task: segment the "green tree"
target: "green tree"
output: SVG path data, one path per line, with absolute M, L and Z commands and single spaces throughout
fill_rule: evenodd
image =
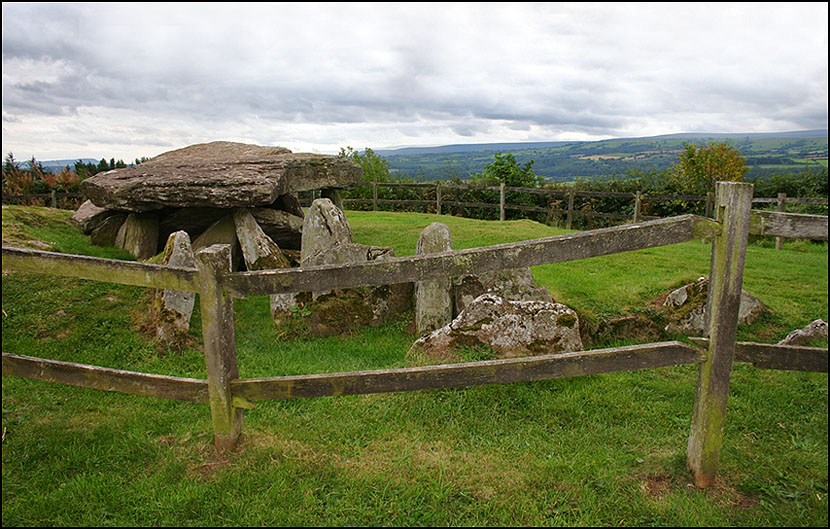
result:
M 360 165 L 363 170 L 363 181 L 371 182 L 377 179 L 378 182 L 390 182 L 389 162 L 385 159 L 374 152 L 371 148 L 367 148 L 361 153 L 349 146 L 345 148 L 341 148 L 338 156 L 348 159 Z
M 535 174 L 532 169 L 534 162 L 535 161 L 531 160 L 520 166 L 512 153 L 495 153 L 495 160 L 486 166 L 482 173 L 473 176 L 474 180 L 486 183 L 488 185 L 495 185 L 503 182 L 506 186 L 513 187 L 524 187 L 533 188 L 538 187 L 542 184 L 543 179 Z
M 712 142 L 708 145 L 700 147 L 695 143 L 684 143 L 685 150 L 679 155 L 678 162 L 672 166 L 671 179 L 677 191 L 687 193 L 702 195 L 714 190 L 716 181 L 742 181 L 748 169 L 745 165 L 746 160 L 738 150 L 722 142 Z

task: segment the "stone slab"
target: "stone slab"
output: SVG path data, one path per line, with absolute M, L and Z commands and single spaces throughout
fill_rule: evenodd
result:
M 220 141 L 194 145 L 162 154 L 138 165 L 99 173 L 82 182 L 82 190 L 97 207 L 134 212 L 150 211 L 170 207 L 212 207 L 225 208 L 267 206 L 273 203 L 282 195 L 315 189 L 347 187 L 360 181 L 362 177 L 362 169 L 358 164 L 337 156 L 302 153 L 294 153 L 284 148 Z

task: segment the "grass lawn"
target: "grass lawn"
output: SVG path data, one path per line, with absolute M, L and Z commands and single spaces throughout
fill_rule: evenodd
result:
M 733 372 L 721 467 L 712 489 L 696 490 L 684 462 L 697 374 L 693 365 L 549 381 L 389 394 L 263 402 L 245 413 L 244 435 L 239 450 L 228 457 L 214 451 L 208 406 L 120 394 L 3 376 L 3 525 L 240 525 L 337 526 L 518 525 L 826 526 L 828 522 L 828 375 L 762 370 L 737 363 Z M 140 329 L 147 295 L 144 289 L 97 282 L 5 272 L 2 280 L 3 352 L 168 375 L 205 378 L 198 304 L 191 327 L 192 343 L 182 353 L 161 355 Z M 284 339 L 270 320 L 267 296 L 235 300 L 235 328 L 241 378 L 402 367 L 414 336 L 408 332 L 411 313 L 380 327 L 326 339 Z M 533 268 L 535 279 L 585 318 L 596 320 L 648 309 L 653 300 L 668 289 L 708 273 L 710 245 L 691 243 Z M 739 339 L 773 342 L 817 318 L 828 319 L 827 245 L 788 241 L 780 252 L 759 239 L 748 250 L 744 287 L 771 309 L 757 324 L 739 328 Z M 565 231 L 529 221 L 483 221 L 427 214 L 347 211 L 357 243 L 393 246 L 398 256 L 413 255 L 420 230 L 437 219 L 449 226 L 457 249 L 556 235 Z M 94 247 L 67 223 L 71 212 L 29 207 L 3 207 L 3 245 L 127 259 L 120 249 Z

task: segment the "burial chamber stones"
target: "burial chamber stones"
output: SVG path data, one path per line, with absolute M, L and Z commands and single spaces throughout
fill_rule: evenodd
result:
M 269 206 L 281 195 L 317 189 L 345 187 L 358 182 L 362 176 L 362 169 L 356 164 L 343 158 L 327 155 L 296 153 L 281 147 L 271 147 L 220 141 L 195 145 L 165 153 L 138 165 L 97 174 L 83 182 L 82 189 L 95 206 L 131 212 L 142 212 L 158 210 L 167 207 L 201 207 L 224 208 Z
M 82 182 L 82 190 L 89 198 L 73 215 L 72 222 L 96 244 L 122 246 L 138 259 L 147 259 L 160 251 L 170 234 L 184 229 L 194 241 L 210 227 L 240 208 L 245 208 L 269 237 L 282 249 L 300 250 L 303 216 L 296 192 L 321 189 L 326 195 L 359 182 L 363 171 L 357 163 L 335 156 L 292 152 L 284 148 L 219 141 L 194 145 L 162 154 L 138 165 L 97 174 Z

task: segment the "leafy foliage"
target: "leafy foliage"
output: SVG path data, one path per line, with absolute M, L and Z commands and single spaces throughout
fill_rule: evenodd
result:
M 368 182 L 390 182 L 389 162 L 384 158 L 376 154 L 372 149 L 367 147 L 362 153 L 349 146 L 340 149 L 339 157 L 348 159 L 360 165 L 363 170 L 363 181 Z
M 506 186 L 513 187 L 526 187 L 533 188 L 538 187 L 542 184 L 543 179 L 535 174 L 532 168 L 535 160 L 531 160 L 522 165 L 517 162 L 513 154 L 500 152 L 495 154 L 495 160 L 486 166 L 482 173 L 473 175 L 474 182 L 486 185 L 497 185 L 503 182 Z
M 714 190 L 716 181 L 742 181 L 747 171 L 745 164 L 746 160 L 737 149 L 721 142 L 712 142 L 708 145 L 700 147 L 695 143 L 688 144 L 684 143 L 684 150 L 680 155 L 676 164 L 672 166 L 671 176 L 679 190 L 689 193 L 703 195 Z

